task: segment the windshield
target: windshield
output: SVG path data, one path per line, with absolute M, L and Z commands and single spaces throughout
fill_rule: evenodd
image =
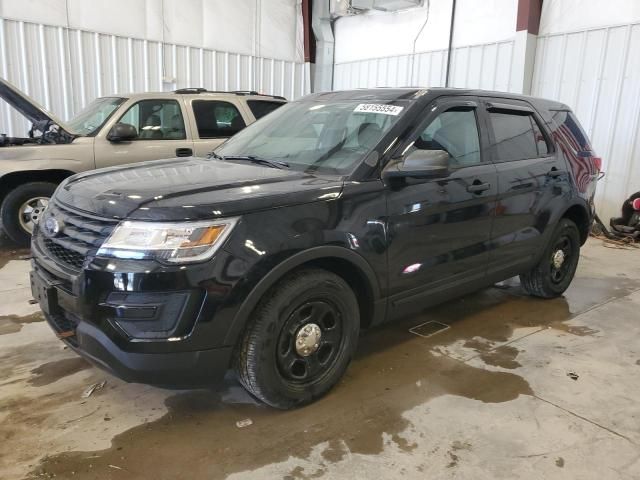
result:
M 342 175 L 352 172 L 398 120 L 406 107 L 379 103 L 366 104 L 361 101 L 339 100 L 328 103 L 305 100 L 286 104 L 235 135 L 214 152 L 221 157 L 252 157 L 265 160 L 282 162 L 290 168 L 310 172 L 317 171 Z
M 125 99 L 113 97 L 103 97 L 95 100 L 86 107 L 77 115 L 66 123 L 74 133 L 88 136 L 96 134 L 117 108 Z

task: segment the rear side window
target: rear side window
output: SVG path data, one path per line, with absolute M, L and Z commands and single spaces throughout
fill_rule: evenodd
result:
M 260 119 L 269 113 L 275 110 L 284 104 L 284 102 L 279 102 L 259 100 L 248 100 L 247 103 L 256 120 Z
M 553 111 L 553 121 L 559 127 L 561 135 L 566 138 L 576 152 L 591 151 L 592 149 L 589 141 L 585 133 L 574 114 L 569 111 Z
M 533 115 L 521 112 L 509 112 L 505 111 L 499 112 L 491 111 L 489 116 L 494 135 L 494 158 L 498 161 L 511 161 L 534 158 L 546 155 L 549 150 L 544 136 Z
M 198 131 L 199 139 L 213 138 L 230 137 L 244 128 L 246 124 L 237 108 L 232 104 L 228 102 L 219 101 L 197 100 L 192 102 L 192 105 Z

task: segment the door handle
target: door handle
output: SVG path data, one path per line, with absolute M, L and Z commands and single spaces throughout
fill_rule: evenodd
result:
M 490 189 L 491 187 L 490 183 L 480 183 L 477 179 L 475 182 L 467 187 L 467 191 L 471 193 L 478 194 Z
M 552 167 L 550 171 L 547 174 L 548 176 L 552 178 L 556 178 L 562 175 L 565 172 L 563 172 L 559 170 L 555 167 Z
M 177 148 L 175 152 L 177 157 L 188 157 L 193 155 L 193 151 L 192 148 Z

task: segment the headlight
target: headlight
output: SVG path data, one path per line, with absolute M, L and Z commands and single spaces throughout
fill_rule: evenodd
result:
M 135 221 L 123 221 L 114 230 L 98 251 L 99 256 L 133 259 L 155 259 L 166 262 L 175 263 L 195 262 L 209 259 L 223 243 L 230 233 L 237 222 L 239 218 L 229 218 L 214 221 L 167 223 Z

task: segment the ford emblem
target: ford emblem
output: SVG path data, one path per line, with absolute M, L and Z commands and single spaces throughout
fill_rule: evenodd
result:
M 45 232 L 48 236 L 53 237 L 57 236 L 60 232 L 61 228 L 61 224 L 56 218 L 52 216 L 48 216 L 44 223 L 44 228 Z

